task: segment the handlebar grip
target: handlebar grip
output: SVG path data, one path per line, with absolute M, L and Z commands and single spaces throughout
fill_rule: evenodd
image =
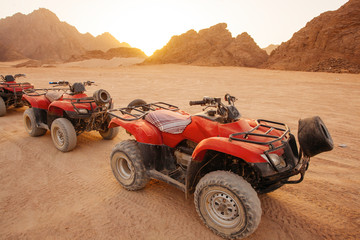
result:
M 200 101 L 190 101 L 189 104 L 190 106 L 195 105 L 202 105 L 207 103 L 203 100 Z

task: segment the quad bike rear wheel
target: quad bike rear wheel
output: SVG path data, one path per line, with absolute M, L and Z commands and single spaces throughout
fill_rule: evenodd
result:
M 0 97 L 0 117 L 5 115 L 6 113 L 6 106 L 4 101 L 2 97 Z
M 256 230 L 261 219 L 261 213 L 262 213 L 260 201 L 255 191 L 247 181 L 240 176 L 230 172 L 224 171 L 216 171 L 207 174 L 198 182 L 194 195 L 194 199 L 196 210 L 202 220 L 208 228 L 218 235 L 226 239 L 241 238 L 248 236 Z
M 72 150 L 75 148 L 77 141 L 77 137 L 76 132 L 72 124 L 68 119 L 64 118 L 56 118 L 51 125 L 51 136 L 53 141 L 56 148 L 63 152 L 67 152 Z
M 26 109 L 23 115 L 23 120 L 26 131 L 28 132 L 30 136 L 35 137 L 44 135 L 47 131 L 46 129 L 37 127 L 35 113 L 33 108 L 30 108 Z
M 105 131 L 99 130 L 100 135 L 102 136 L 104 140 L 111 140 L 113 139 L 118 135 L 119 129 L 118 127 L 112 128 L 108 128 L 108 125 L 111 119 L 109 116 L 108 119 L 105 123 L 106 124 L 105 129 Z
M 142 106 L 140 105 L 145 105 L 147 104 L 146 101 L 145 101 L 142 99 L 136 99 L 132 101 L 128 104 L 127 109 L 126 111 L 130 113 L 131 113 L 133 107 Z M 142 107 L 143 112 L 144 111 L 148 111 L 150 109 L 147 107 Z
M 145 187 L 149 180 L 149 177 L 147 173 L 144 165 L 142 156 L 140 150 L 137 145 L 137 142 L 133 140 L 126 140 L 116 145 L 111 154 L 110 162 L 113 173 L 117 180 L 125 189 L 130 190 L 139 190 Z

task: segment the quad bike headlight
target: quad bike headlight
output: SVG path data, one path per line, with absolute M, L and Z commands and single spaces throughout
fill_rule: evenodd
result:
M 286 165 L 286 163 L 282 156 L 280 156 L 276 154 L 268 154 L 269 157 L 272 162 L 275 166 L 281 167 L 285 167 Z M 270 162 L 269 161 L 268 157 L 264 154 L 261 154 L 261 158 L 262 156 L 266 161 Z
M 78 112 L 81 114 L 88 114 L 88 110 L 86 109 L 78 109 Z

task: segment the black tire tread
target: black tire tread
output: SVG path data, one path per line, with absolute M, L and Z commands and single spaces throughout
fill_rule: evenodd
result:
M 137 145 L 137 142 L 134 140 L 126 140 L 117 144 L 113 149 L 110 158 L 110 164 L 114 175 L 118 182 L 126 189 L 132 191 L 143 189 L 147 184 L 149 181 L 149 177 L 145 168 L 140 150 Z M 129 185 L 125 185 L 122 183 L 113 167 L 113 157 L 114 153 L 119 152 L 117 151 L 123 152 L 129 159 L 133 164 L 135 171 L 134 182 Z
M 46 134 L 47 130 L 43 128 L 40 128 L 36 126 L 36 119 L 35 115 L 34 110 L 33 108 L 29 108 L 25 110 L 23 116 L 24 125 L 26 129 L 30 136 L 35 137 L 41 136 L 45 134 Z M 31 123 L 31 130 L 27 128 L 26 121 L 26 117 L 28 117 L 30 119 Z
M 58 118 L 52 122 L 51 129 L 51 134 L 54 144 L 56 147 L 58 149 L 63 152 L 68 152 L 72 150 L 76 147 L 77 141 L 77 137 L 76 132 L 73 125 L 72 124 L 68 119 L 64 118 Z M 66 140 L 65 138 L 65 143 L 62 147 L 57 145 L 55 140 L 54 139 L 55 137 L 53 133 L 53 127 L 55 126 L 58 125 L 66 134 L 65 133 Z
M 200 180 L 196 187 L 194 195 L 194 201 L 196 210 L 204 224 L 211 230 L 216 234 L 224 238 L 229 239 L 243 238 L 253 233 L 257 228 L 260 222 L 262 212 L 261 205 L 260 201 L 256 192 L 249 183 L 240 176 L 234 173 L 226 171 L 215 171 L 207 174 Z M 224 187 L 236 194 L 245 206 L 245 210 L 248 214 L 248 224 L 242 232 L 234 233 L 230 235 L 227 235 L 218 231 L 207 224 L 205 219 L 200 211 L 200 206 L 199 195 L 204 187 L 209 185 L 215 185 Z
M 143 105 L 147 104 L 145 100 L 141 99 L 136 99 L 132 101 L 128 104 L 127 108 L 129 109 L 125 110 L 130 113 L 132 109 L 130 108 Z M 146 107 L 142 107 L 143 112 L 144 111 L 148 111 L 150 109 Z
M 117 127 L 113 128 L 108 128 L 107 131 L 99 131 L 100 134 L 104 140 L 111 140 L 115 138 L 118 134 L 119 132 L 119 128 Z
M 315 116 L 311 118 L 300 119 L 299 121 L 298 138 L 301 148 L 306 156 L 312 157 L 322 152 L 329 151 L 333 149 L 333 141 L 329 132 L 325 125 L 319 116 Z
M 6 106 L 4 101 L 2 97 L 0 97 L 0 117 L 5 115 L 6 113 Z

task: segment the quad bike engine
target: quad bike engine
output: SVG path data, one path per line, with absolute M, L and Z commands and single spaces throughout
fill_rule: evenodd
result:
M 177 150 L 175 150 L 174 154 L 176 158 L 176 160 L 178 164 L 184 167 L 186 167 L 190 164 L 191 160 L 192 160 L 191 155 L 181 152 Z

